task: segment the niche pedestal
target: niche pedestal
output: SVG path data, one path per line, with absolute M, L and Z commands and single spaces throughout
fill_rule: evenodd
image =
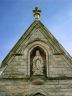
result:
M 46 78 L 45 76 L 37 75 L 33 76 L 31 78 L 32 83 L 36 85 L 41 85 L 45 82 Z

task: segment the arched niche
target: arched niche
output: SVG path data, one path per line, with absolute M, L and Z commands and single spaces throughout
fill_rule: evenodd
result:
M 29 43 L 29 44 L 26 46 L 26 49 L 25 52 L 27 54 L 27 77 L 30 78 L 30 55 L 32 50 L 37 46 L 41 47 L 44 51 L 46 53 L 46 66 L 48 67 L 46 69 L 47 70 L 47 73 L 46 74 L 47 74 L 47 77 L 49 76 L 49 64 L 51 64 L 51 56 L 53 54 L 54 51 L 54 48 L 48 42 L 45 42 L 41 40 L 36 41 L 35 40 Z M 27 53 L 26 52 L 27 52 Z
M 30 78 L 32 75 L 32 66 L 31 68 L 32 63 L 31 63 L 34 56 L 35 56 L 35 52 L 37 49 L 40 50 L 40 53 L 45 63 L 46 70 L 45 71 L 45 77 L 48 73 L 48 69 L 49 59 L 49 55 L 47 49 L 45 48 L 46 47 L 40 44 L 37 44 L 37 43 L 29 47 L 28 56 L 28 63 L 27 61 L 28 65 L 28 69 L 27 67 L 28 71 L 28 73 L 27 73 Z M 39 42 L 38 41 L 38 43 L 39 43 Z
M 46 69 L 46 54 L 43 49 L 39 46 L 37 46 L 31 51 L 30 56 L 30 76 L 35 75 L 45 75 L 46 77 L 46 72 L 47 74 Z

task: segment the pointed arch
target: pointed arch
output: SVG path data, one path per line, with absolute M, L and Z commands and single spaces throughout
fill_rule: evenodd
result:
M 29 74 L 27 75 L 31 76 L 32 74 L 32 67 L 31 63 L 33 58 L 35 55 L 36 50 L 39 50 L 42 57 L 45 63 L 45 66 L 43 66 L 47 69 L 43 69 L 45 70 L 45 76 L 46 76 L 48 72 L 47 68 L 48 69 L 48 53 L 45 47 L 40 44 L 36 44 L 32 46 L 31 47 L 28 52 L 28 68 L 29 66 L 28 71 Z M 29 69 L 30 69 L 30 70 L 29 71 Z
M 44 94 L 37 92 L 39 93 L 37 93 L 32 96 L 46 96 Z
M 37 95 L 42 96 L 52 96 L 46 92 L 48 91 L 46 90 L 43 88 L 44 89 L 38 88 L 36 89 L 35 89 L 30 93 L 31 95 L 29 96 L 39 96 Z

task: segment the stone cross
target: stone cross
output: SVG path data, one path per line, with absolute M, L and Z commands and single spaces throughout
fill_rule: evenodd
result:
M 35 9 L 33 11 L 35 19 L 35 20 L 39 20 L 40 18 L 41 9 L 40 11 L 38 8 L 39 7 L 35 7 Z

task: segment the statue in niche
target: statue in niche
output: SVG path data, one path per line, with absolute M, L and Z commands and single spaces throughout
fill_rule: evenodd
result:
M 40 54 L 39 50 L 36 50 L 36 54 L 34 58 L 33 59 L 33 75 L 44 75 L 43 72 L 43 66 L 44 68 L 43 64 L 43 60 Z

